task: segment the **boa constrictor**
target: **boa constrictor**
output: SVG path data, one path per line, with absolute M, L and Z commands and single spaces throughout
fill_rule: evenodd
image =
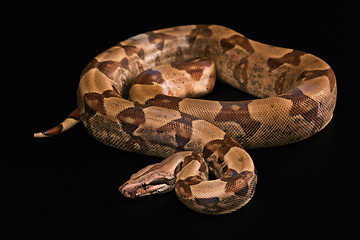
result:
M 243 148 L 253 148 L 277 146 L 296 142 L 309 137 L 324 128 L 332 118 L 336 100 L 336 79 L 333 71 L 324 61 L 313 55 L 300 51 L 272 46 L 251 40 L 226 27 L 214 25 L 190 25 L 170 28 L 149 32 L 132 37 L 107 50 L 94 58 L 82 72 L 78 90 L 78 108 L 60 125 L 46 131 L 34 134 L 35 138 L 54 135 L 68 129 L 81 120 L 92 136 L 101 142 L 123 150 L 167 158 L 163 162 L 148 166 L 131 176 L 130 180 L 120 187 L 120 191 L 127 197 L 133 197 L 168 191 L 174 188 L 179 199 L 190 208 L 201 213 L 214 214 L 227 213 L 238 209 L 247 203 L 253 196 L 257 180 L 257 175 L 252 159 Z M 232 86 L 260 98 L 251 101 L 225 102 L 186 98 L 190 96 L 197 96 L 213 89 L 215 72 L 219 78 Z M 208 181 L 208 168 L 214 173 L 217 179 Z M 135 102 L 127 100 L 131 84 L 130 96 Z M 172 75 L 180 76 L 180 80 L 173 80 Z M 193 83 L 188 83 L 186 79 L 193 79 Z

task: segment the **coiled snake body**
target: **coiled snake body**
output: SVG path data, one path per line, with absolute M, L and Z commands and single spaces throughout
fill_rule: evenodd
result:
M 272 46 L 253 41 L 228 28 L 215 25 L 193 25 L 176 27 L 144 33 L 128 39 L 107 50 L 94 58 L 83 70 L 78 89 L 78 108 L 59 126 L 40 133 L 36 133 L 34 137 L 42 137 L 54 135 L 68 129 L 81 120 L 92 136 L 101 142 L 123 150 L 167 158 L 163 162 L 149 166 L 132 175 L 129 181 L 120 187 L 120 191 L 127 197 L 133 197 L 168 191 L 174 188 L 179 199 L 190 208 L 199 212 L 211 214 L 219 214 L 231 212 L 245 205 L 253 196 L 257 180 L 257 176 L 253 161 L 244 148 L 270 147 L 292 143 L 307 138 L 323 129 L 332 118 L 336 100 L 336 78 L 330 66 L 317 57 L 300 51 Z M 234 102 L 221 102 L 187 98 L 189 96 L 198 96 L 210 91 L 214 86 L 215 73 L 222 80 L 234 87 L 260 98 L 255 100 Z M 208 181 L 208 168 L 219 178 Z M 126 100 L 131 86 L 130 97 L 133 101 Z

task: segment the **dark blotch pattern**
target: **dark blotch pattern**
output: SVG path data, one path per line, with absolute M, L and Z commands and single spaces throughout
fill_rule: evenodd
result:
M 248 67 L 248 62 L 247 58 L 244 58 L 240 60 L 240 61 L 235 67 L 233 71 L 234 78 L 237 80 L 242 87 L 246 87 L 246 85 L 248 81 L 247 71 Z
M 221 46 L 224 52 L 225 53 L 235 47 L 238 46 L 246 50 L 247 52 L 252 53 L 254 52 L 254 50 L 249 41 L 246 37 L 239 35 L 232 35 L 231 37 L 225 38 L 220 41 Z
M 258 130 L 260 127 L 261 123 L 251 118 L 251 116 L 248 110 L 248 106 L 251 101 L 242 101 L 240 102 L 220 102 L 220 103 L 223 107 L 215 118 L 215 122 L 235 122 L 239 124 L 242 128 L 244 131 L 246 135 L 242 137 L 250 137 L 254 135 Z
M 304 70 L 299 76 L 295 82 L 306 81 L 325 75 L 329 79 L 330 91 L 332 93 L 336 85 L 336 78 L 334 73 L 332 69 L 326 69 L 324 70 Z
M 205 58 L 203 59 L 197 59 L 196 61 L 182 62 L 177 62 L 171 63 L 171 66 L 179 70 L 185 70 L 193 79 L 197 81 L 200 80 L 201 77 L 205 68 L 211 66 L 212 62 L 210 59 Z
M 120 43 L 116 46 L 119 46 L 123 48 L 127 56 L 132 56 L 133 54 L 137 54 L 139 58 L 143 60 L 145 55 L 144 49 L 143 48 L 139 48 L 135 46 L 129 45 L 123 45 Z
M 177 145 L 180 149 L 183 149 L 187 143 L 191 140 L 192 130 L 192 121 L 197 119 L 189 115 L 182 113 L 181 114 L 181 118 L 174 120 L 173 120 L 165 125 L 156 130 L 159 132 L 164 132 L 175 131 L 175 138 Z
M 135 107 L 133 108 L 129 108 L 122 111 L 117 115 L 117 119 L 121 122 L 123 130 L 130 135 L 132 135 L 135 130 L 142 124 L 145 123 L 145 115 L 143 111 L 140 107 Z
M 212 33 L 211 29 L 209 29 L 209 25 L 197 25 L 196 28 L 191 31 L 189 35 L 186 35 L 186 39 L 190 45 L 192 45 L 194 44 L 196 39 L 198 36 L 209 37 L 213 34 Z
M 218 162 L 223 162 L 224 157 L 227 152 L 233 147 L 237 147 L 242 148 L 242 146 L 237 142 L 227 135 L 225 135 L 224 139 L 221 139 L 213 140 L 206 144 L 203 150 L 203 156 L 205 159 L 207 158 L 214 153 L 218 158 Z
M 149 32 L 147 33 L 148 37 L 148 41 L 153 44 L 155 45 L 155 46 L 158 50 L 162 50 L 164 49 L 164 45 L 166 40 L 175 40 L 176 38 L 177 37 L 166 34 L 162 33 Z
M 177 180 L 177 181 L 175 185 L 175 189 L 179 195 L 184 196 L 182 197 L 188 198 L 192 197 L 192 193 L 190 187 L 192 185 L 198 184 L 199 183 L 203 181 L 199 176 L 190 176 L 183 180 Z
M 183 100 L 183 98 L 176 97 L 159 94 L 160 95 L 156 95 L 155 98 L 150 99 L 145 102 L 145 105 L 151 106 L 155 106 L 162 107 L 170 109 L 179 110 L 179 102 Z
M 162 76 L 161 72 L 151 69 L 149 69 L 139 74 L 134 80 L 133 84 L 142 84 L 151 85 L 154 83 L 163 84 L 165 81 Z
M 270 72 L 274 70 L 284 64 L 289 64 L 294 66 L 298 66 L 300 63 L 300 57 L 306 53 L 301 51 L 293 50 L 292 52 L 288 53 L 283 56 L 279 58 L 269 58 L 267 62 L 269 69 Z
M 101 72 L 110 79 L 113 80 L 116 78 L 118 70 L 117 72 L 116 70 L 121 67 L 124 69 L 129 70 L 129 62 L 127 58 L 125 56 L 120 62 L 112 61 L 108 61 L 98 62 L 98 60 L 94 58 L 90 63 L 86 66 L 81 74 L 81 77 L 85 74 L 90 70 L 94 68 L 99 68 L 97 69 Z
M 244 171 L 238 174 L 235 170 L 231 169 L 228 169 L 220 178 L 221 180 L 226 182 L 225 192 L 234 192 L 236 195 L 241 196 L 246 196 L 248 192 L 249 188 L 249 183 L 252 179 L 254 175 L 254 173 L 250 171 Z
M 291 116 L 301 115 L 307 122 L 314 122 L 315 124 L 313 128 L 312 132 L 316 132 L 320 130 L 326 122 L 323 119 L 318 116 L 319 103 L 304 94 L 300 89 L 296 88 L 288 93 L 280 95 L 279 97 L 280 97 L 291 100 L 293 103 L 292 107 L 289 113 L 290 117 Z

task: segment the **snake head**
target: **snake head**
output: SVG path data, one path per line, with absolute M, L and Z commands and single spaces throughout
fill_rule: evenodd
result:
M 154 164 L 146 167 L 138 172 L 132 175 L 131 178 L 120 187 L 119 186 L 119 191 L 126 197 L 131 198 L 140 197 L 152 194 L 160 193 L 164 193 L 170 191 L 174 188 L 176 178 L 173 173 L 159 170 L 158 164 Z

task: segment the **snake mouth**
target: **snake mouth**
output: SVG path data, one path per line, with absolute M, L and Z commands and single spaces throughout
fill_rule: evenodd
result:
M 170 191 L 173 187 L 165 183 L 162 183 L 154 185 L 150 184 L 146 184 L 141 182 L 136 183 L 132 183 L 126 182 L 120 188 L 119 186 L 119 190 L 125 197 L 130 198 L 132 198 L 141 197 L 153 194 L 166 192 Z

